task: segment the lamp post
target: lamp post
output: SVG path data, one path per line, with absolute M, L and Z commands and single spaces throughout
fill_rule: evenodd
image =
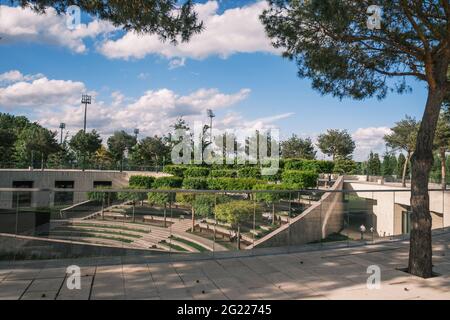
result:
M 91 99 L 92 97 L 88 95 L 84 94 L 83 93 L 81 103 L 85 105 L 84 114 L 84 133 L 86 133 L 86 129 L 87 111 L 87 105 L 90 104 L 91 104 Z
M 83 93 L 81 103 L 85 105 L 84 114 L 84 126 L 83 133 L 86 134 L 86 130 L 87 112 L 87 105 L 90 104 L 91 104 L 91 96 L 84 94 Z M 83 152 L 83 158 L 82 171 L 86 170 L 85 169 L 85 155 Z
M 63 140 L 63 130 L 65 129 L 66 125 L 65 123 L 60 123 L 60 127 L 59 125 L 60 131 L 60 143 L 62 146 Z
M 210 119 L 210 141 L 211 145 L 213 143 L 212 130 L 212 123 L 213 119 L 215 116 L 215 115 L 212 109 L 207 109 L 207 115 Z

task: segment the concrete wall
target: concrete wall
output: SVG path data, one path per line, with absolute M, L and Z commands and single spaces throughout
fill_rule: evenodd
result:
M 255 242 L 254 246 L 247 247 L 249 249 L 254 247 L 257 248 L 278 247 L 290 245 L 300 245 L 305 244 L 323 239 L 329 235 L 340 231 L 343 227 L 344 206 L 343 205 L 343 194 L 340 192 L 329 192 L 324 194 L 320 200 L 307 209 L 300 215 L 291 220 L 290 224 L 285 225 Z M 343 186 L 343 177 L 340 177 L 330 190 L 340 190 Z
M 13 181 L 33 181 L 33 188 L 46 189 L 51 188 L 55 188 L 55 181 L 74 181 L 74 189 L 83 190 L 88 190 L 92 189 L 94 185 L 94 181 L 110 181 L 113 188 L 121 188 L 128 185 L 129 177 L 133 175 L 141 175 L 158 177 L 168 175 L 163 173 L 149 172 L 139 172 L 99 171 L 93 171 L 89 170 L 85 171 L 73 170 L 28 170 L 10 169 L 6 170 L 2 169 L 0 172 L 0 188 L 13 188 Z M 35 192 L 32 197 L 32 207 L 43 207 L 53 203 L 53 194 L 46 192 Z M 12 192 L 0 192 L 0 208 L 12 208 Z M 73 202 L 78 203 L 87 200 L 86 192 L 75 192 Z
M 376 217 L 377 223 L 375 227 L 380 236 L 388 236 L 401 234 L 401 208 L 409 207 L 411 194 L 407 189 L 391 184 L 373 184 L 356 181 L 346 181 L 344 184 L 344 190 L 353 190 L 358 197 L 375 200 L 373 207 L 373 213 Z M 450 226 L 450 191 L 429 191 L 430 201 L 430 209 L 433 220 L 433 229 Z M 362 191 L 360 190 L 374 190 L 374 192 Z

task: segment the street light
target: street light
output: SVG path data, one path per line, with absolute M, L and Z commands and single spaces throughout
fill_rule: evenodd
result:
M 85 105 L 84 116 L 84 133 L 86 133 L 86 127 L 87 109 L 87 105 L 90 104 L 91 104 L 91 99 L 92 97 L 88 95 L 84 94 L 83 93 L 81 103 Z
M 60 126 L 59 127 L 61 131 L 60 139 L 60 143 L 62 146 L 63 140 L 63 130 L 65 129 L 66 125 L 65 123 L 60 123 Z
M 210 141 L 211 145 L 213 143 L 212 130 L 212 123 L 213 119 L 215 116 L 215 115 L 212 109 L 207 109 L 207 115 L 210 119 Z

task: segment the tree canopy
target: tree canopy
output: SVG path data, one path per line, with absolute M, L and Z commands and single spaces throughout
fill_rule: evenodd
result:
M 121 27 L 126 30 L 131 30 L 139 33 L 156 34 L 163 40 L 169 40 L 174 43 L 181 39 L 181 41 L 188 41 L 193 34 L 198 33 L 203 29 L 203 24 L 198 19 L 197 14 L 194 9 L 193 1 L 189 0 L 185 1 L 169 0 L 130 0 L 126 1 L 116 0 L 102 1 L 104 0 L 75 0 L 71 1 L 61 0 L 12 0 L 13 3 L 17 3 L 23 7 L 30 7 L 34 10 L 40 13 L 44 13 L 48 7 L 52 7 L 60 14 L 66 12 L 67 8 L 72 5 L 77 5 L 80 9 L 89 14 L 104 20 L 110 21 L 115 27 Z
M 325 154 L 332 157 L 334 161 L 338 157 L 345 159 L 349 158 L 353 152 L 356 146 L 350 134 L 346 130 L 328 129 L 327 133 L 319 135 L 317 144 L 320 150 Z
M 287 159 L 290 158 L 297 158 L 313 160 L 316 156 L 316 151 L 314 150 L 314 146 L 310 138 L 301 139 L 297 135 L 293 134 L 290 138 L 286 140 L 281 143 L 281 149 L 283 158 Z

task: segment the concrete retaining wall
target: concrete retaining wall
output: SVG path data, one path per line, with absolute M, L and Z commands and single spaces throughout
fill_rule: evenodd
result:
M 285 225 L 255 242 L 253 246 L 249 246 L 248 249 L 255 248 L 278 247 L 290 245 L 300 245 L 305 244 L 323 239 L 329 235 L 340 231 L 343 227 L 344 208 L 343 203 L 343 194 L 340 192 L 329 192 L 324 194 L 320 200 L 307 209 L 300 215 L 291 220 L 290 224 Z M 343 177 L 339 177 L 333 186 L 330 190 L 339 190 L 343 188 Z

